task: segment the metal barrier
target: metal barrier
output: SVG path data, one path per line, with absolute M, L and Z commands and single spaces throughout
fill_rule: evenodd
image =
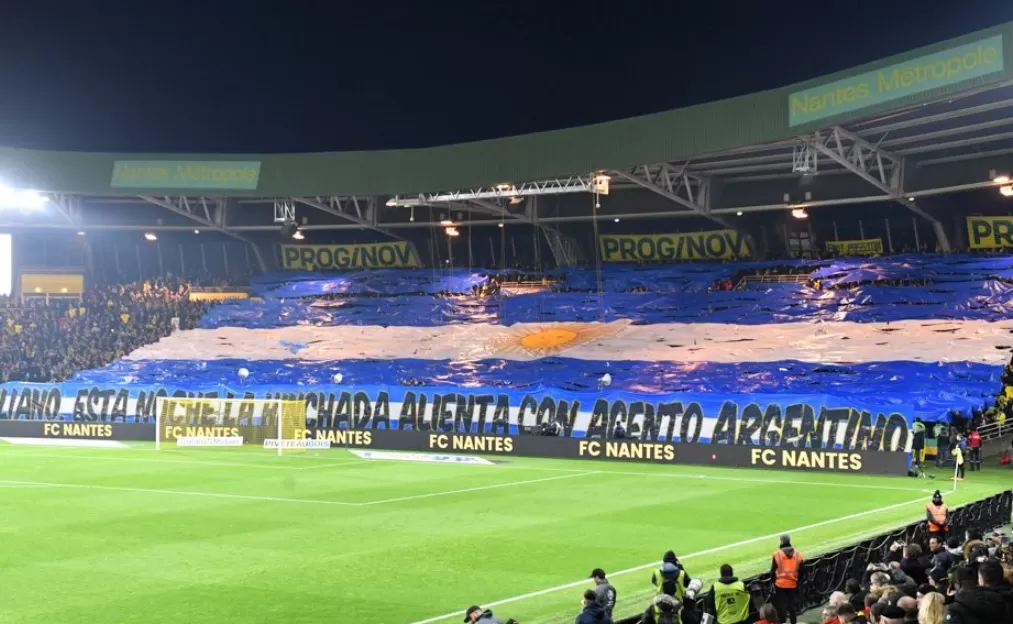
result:
M 890 545 L 898 541 L 919 543 L 924 546 L 927 541 L 927 531 L 925 521 L 920 521 L 865 540 L 838 550 L 823 554 L 804 563 L 802 581 L 796 596 L 799 614 L 824 604 L 833 591 L 843 590 L 847 579 L 862 579 L 868 565 L 883 562 Z M 1009 523 L 1013 514 L 1013 491 L 1006 491 L 952 510 L 952 534 L 962 537 L 967 529 L 976 528 L 986 533 Z M 744 583 L 752 596 L 751 621 L 755 620 L 759 606 L 772 600 L 773 580 L 770 572 L 745 579 Z M 615 620 L 616 624 L 638 624 L 646 604 L 637 615 Z M 697 620 L 691 616 L 691 621 Z
M 861 579 L 868 565 L 874 563 L 881 563 L 890 545 L 896 541 L 913 542 L 923 545 L 927 542 L 926 522 L 920 521 L 833 552 L 826 553 L 804 563 L 803 581 L 797 594 L 799 612 L 814 608 L 826 602 L 830 593 L 842 589 L 849 578 Z M 1006 491 L 955 509 L 952 514 L 952 534 L 962 538 L 968 528 L 978 528 L 984 533 L 1008 524 L 1013 516 L 1013 491 Z M 746 580 L 746 585 L 752 594 L 754 608 L 770 600 L 772 593 L 772 578 L 769 572 Z

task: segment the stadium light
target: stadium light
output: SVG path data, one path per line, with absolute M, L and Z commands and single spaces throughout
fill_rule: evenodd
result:
M 620 218 L 616 217 L 615 219 L 614 217 L 614 222 L 617 223 L 621 222 L 620 221 Z
M 292 235 L 292 239 L 297 240 L 302 240 L 305 238 L 303 234 L 300 230 L 296 229 L 294 233 Z
M 736 216 L 743 216 L 743 211 L 740 210 L 736 212 Z
M 447 236 L 451 237 L 455 237 L 459 236 L 459 231 L 455 228 L 457 227 L 447 227 L 445 230 Z
M 200 230 L 199 229 L 195 229 L 194 232 L 195 235 L 199 235 L 200 234 Z
M 157 241 L 157 237 L 155 233 L 151 232 L 145 232 L 144 234 L 144 238 L 148 241 L 150 242 Z
M 35 190 L 19 190 L 0 185 L 0 208 L 7 209 L 14 209 L 32 212 L 43 211 L 49 198 Z
M 498 227 L 501 228 L 505 228 L 504 223 L 500 222 L 499 224 L 498 222 Z
M 77 232 L 78 237 L 79 236 L 85 236 L 86 234 L 86 232 L 82 230 L 81 230 Z
M 448 219 L 441 219 L 440 224 L 442 226 L 446 227 L 450 227 L 454 226 L 454 222 L 452 220 Z
M 1001 195 L 1008 198 L 1013 196 L 1013 185 L 1004 185 L 1006 186 L 1001 186 L 999 190 Z
M 796 208 L 791 211 L 792 216 L 797 219 L 805 219 L 809 216 L 804 208 Z
M 992 180 L 992 182 L 998 185 L 1004 185 L 1010 183 L 1011 179 L 1009 175 L 1005 174 L 1000 174 L 994 169 L 989 171 L 989 176 Z

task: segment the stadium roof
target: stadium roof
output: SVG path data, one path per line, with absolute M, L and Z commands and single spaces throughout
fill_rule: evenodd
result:
M 535 134 L 421 149 L 273 155 L 251 154 L 116 154 L 0 149 L 0 179 L 10 186 L 54 193 L 65 221 L 57 223 L 34 218 L 21 227 L 87 227 L 89 204 L 142 202 L 161 206 L 192 222 L 232 233 L 271 229 L 270 220 L 236 219 L 237 213 L 251 213 L 277 203 L 317 208 L 319 229 L 430 227 L 434 220 L 410 221 L 405 205 L 437 205 L 487 216 L 490 223 L 505 219 L 544 223 L 591 219 L 587 210 L 567 211 L 566 194 L 589 192 L 596 171 L 610 175 L 612 191 L 636 191 L 657 201 L 646 209 L 625 209 L 631 217 L 702 216 L 727 226 L 724 214 L 877 201 L 898 201 L 939 227 L 935 217 L 917 204 L 924 197 L 987 186 L 991 169 L 1013 174 L 1013 23 L 1008 23 L 809 81 L 759 93 L 629 119 Z M 553 216 L 539 212 L 538 196 L 557 195 Z M 510 197 L 533 199 L 515 207 Z M 244 209 L 225 211 L 227 203 Z

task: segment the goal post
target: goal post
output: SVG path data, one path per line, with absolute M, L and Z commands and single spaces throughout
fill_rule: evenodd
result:
M 198 448 L 235 447 L 253 445 L 276 451 L 279 456 L 287 452 L 304 451 L 308 448 L 323 448 L 321 441 L 306 439 L 306 401 L 297 400 L 200 397 L 193 398 L 159 397 L 156 401 L 156 418 L 155 449 L 193 447 Z

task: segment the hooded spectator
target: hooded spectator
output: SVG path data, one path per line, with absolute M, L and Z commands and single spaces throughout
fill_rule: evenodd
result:
M 640 620 L 640 624 L 679 624 L 682 607 L 682 602 L 671 596 L 663 593 L 655 596 L 650 607 L 645 611 Z

